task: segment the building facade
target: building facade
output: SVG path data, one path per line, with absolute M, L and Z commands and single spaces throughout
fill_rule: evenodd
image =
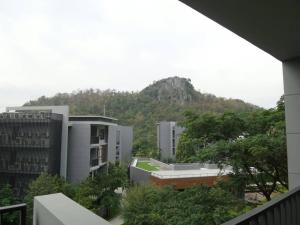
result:
M 118 125 L 116 131 L 116 161 L 120 162 L 122 164 L 126 165 L 130 163 L 132 159 L 133 138 L 133 127 L 127 126 L 122 126 Z
M 131 160 L 133 137 L 133 127 L 121 126 L 117 124 L 117 119 L 101 116 L 69 116 L 69 133 L 68 168 L 67 177 L 69 181 L 77 183 L 83 180 L 89 175 L 93 176 L 102 171 L 106 171 L 108 164 L 117 162 L 121 164 L 127 165 Z
M 157 146 L 159 150 L 160 159 L 165 161 L 166 160 L 170 160 L 174 161 L 176 158 L 176 152 L 178 143 L 180 136 L 184 130 L 185 129 L 181 127 L 176 125 L 176 122 L 170 121 L 163 121 L 158 123 L 157 124 Z
M 108 162 L 115 163 L 116 153 L 116 143 L 117 127 L 116 120 L 117 119 L 99 116 L 70 116 L 69 131 L 69 143 L 68 166 L 68 179 L 72 182 L 80 182 L 88 176 L 90 175 L 94 175 L 101 170 L 106 170 Z
M 15 188 L 16 192 L 22 194 L 23 190 L 27 187 L 28 183 L 37 178 L 40 174 L 45 173 L 62 176 L 73 182 L 80 182 L 88 176 L 93 175 L 102 170 L 105 171 L 109 162 L 114 163 L 117 161 L 125 162 L 130 161 L 132 148 L 132 127 L 118 126 L 117 119 L 103 116 L 69 116 L 69 106 L 26 106 L 24 107 L 8 107 L 5 113 L 0 113 L 0 184 L 9 183 Z
M 38 111 L 24 111 L 8 112 L 0 114 L 0 183 L 8 183 L 14 187 L 18 194 L 22 194 L 28 183 L 34 179 L 42 173 L 55 174 L 60 174 L 61 159 L 62 129 L 62 122 L 63 118 L 61 114 L 52 113 L 50 110 L 42 111 Z

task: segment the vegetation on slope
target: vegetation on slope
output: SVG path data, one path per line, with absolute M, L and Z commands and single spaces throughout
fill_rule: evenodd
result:
M 153 83 L 140 92 L 120 92 L 113 90 L 106 90 L 104 91 L 91 89 L 83 91 L 79 91 L 71 93 L 61 93 L 57 94 L 53 97 L 47 97 L 43 96 L 34 101 L 27 102 L 25 105 L 69 105 L 71 114 L 77 115 L 82 114 L 92 114 L 103 115 L 105 109 L 106 116 L 111 116 L 119 119 L 119 123 L 126 125 L 134 126 L 134 150 L 137 154 L 147 156 L 156 154 L 156 122 L 166 120 L 181 121 L 183 118 L 183 114 L 187 109 L 198 113 L 211 112 L 221 113 L 227 111 L 240 112 L 251 111 L 258 107 L 246 103 L 240 100 L 219 98 L 211 94 L 204 94 L 195 90 L 189 79 L 176 77 L 170 77 Z

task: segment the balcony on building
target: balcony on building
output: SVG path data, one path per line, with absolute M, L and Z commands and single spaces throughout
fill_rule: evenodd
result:
M 107 146 L 98 146 L 90 149 L 90 172 L 98 170 L 101 167 L 107 164 L 107 154 L 108 156 L 107 150 Z
M 91 145 L 105 145 L 107 144 L 108 136 L 108 128 L 107 126 L 99 125 L 91 125 Z
M 34 198 L 33 220 L 33 225 L 92 225 L 110 225 L 110 223 L 87 209 L 83 207 L 69 198 L 64 195 L 60 193 L 46 195 L 42 196 L 38 196 Z M 20 216 L 19 225 L 26 225 L 26 204 L 21 204 L 17 205 L 4 207 L 0 207 L 0 225 L 1 223 L 1 217 L 10 213 L 18 212 Z

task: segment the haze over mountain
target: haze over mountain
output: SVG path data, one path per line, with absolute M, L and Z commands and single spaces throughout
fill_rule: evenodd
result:
M 221 113 L 225 111 L 243 112 L 252 111 L 258 107 L 237 99 L 227 99 L 215 96 L 211 94 L 205 94 L 195 90 L 190 79 L 178 77 L 170 77 L 154 82 L 139 92 L 121 92 L 114 90 L 103 90 L 93 89 L 76 91 L 72 93 L 59 93 L 52 97 L 47 97 L 43 96 L 24 105 L 69 105 L 71 114 L 76 115 L 83 114 L 104 115 L 114 117 L 119 119 L 119 123 L 121 124 L 134 126 L 134 146 L 135 150 L 142 150 L 147 151 L 156 147 L 156 122 L 166 120 L 180 121 L 183 117 L 183 113 L 188 110 L 196 111 L 200 113 L 211 112 Z

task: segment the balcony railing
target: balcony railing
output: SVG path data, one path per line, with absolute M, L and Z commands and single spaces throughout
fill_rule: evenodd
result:
M 98 166 L 99 164 L 99 159 L 91 159 L 90 162 L 90 167 Z
M 224 225 L 300 225 L 300 186 L 288 192 L 283 194 L 277 198 L 267 203 L 260 207 L 254 209 L 245 214 L 235 218 L 223 224 Z
M 99 144 L 99 140 L 100 141 L 98 136 L 91 136 L 91 144 Z
M 3 222 L 1 222 L 5 213 L 5 215 L 19 211 L 19 225 L 26 225 L 26 204 L 19 204 L 17 205 L 8 206 L 4 207 L 0 207 L 0 225 L 6 225 L 1 223 Z

